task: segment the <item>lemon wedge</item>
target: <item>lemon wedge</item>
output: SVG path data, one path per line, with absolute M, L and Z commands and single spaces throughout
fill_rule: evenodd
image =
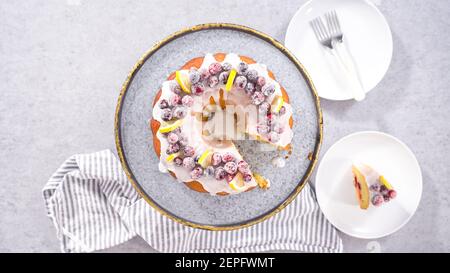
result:
M 190 84 L 188 76 L 180 71 L 176 71 L 175 78 L 177 82 L 180 86 L 182 90 L 186 93 L 191 93 L 190 90 Z
M 268 189 L 270 186 L 270 182 L 269 180 L 265 178 L 261 175 L 257 173 L 253 173 L 253 175 L 259 187 L 263 189 Z
M 175 154 L 170 154 L 166 159 L 167 162 L 171 162 L 177 157 L 181 154 L 179 153 L 173 153 Z
M 234 190 L 240 192 L 246 189 L 244 180 L 241 173 L 238 173 L 235 177 L 229 184 L 230 187 Z
M 160 127 L 159 132 L 162 133 L 167 133 L 172 131 L 176 129 L 182 125 L 184 120 L 185 119 L 181 119 L 169 124 L 168 124 L 164 126 Z
M 392 190 L 393 188 L 391 184 L 383 177 L 385 176 L 381 176 L 380 175 L 379 180 L 388 190 Z
M 230 72 L 225 88 L 228 93 L 232 88 L 237 72 L 235 69 L 232 69 Z
M 209 162 L 210 162 L 210 157 L 212 154 L 211 150 L 207 150 L 199 157 L 198 162 L 203 168 L 205 168 L 207 167 Z
M 284 105 L 284 100 L 282 96 L 277 96 L 279 97 L 276 97 L 272 103 L 272 104 L 274 111 L 274 112 L 278 113 L 283 105 Z

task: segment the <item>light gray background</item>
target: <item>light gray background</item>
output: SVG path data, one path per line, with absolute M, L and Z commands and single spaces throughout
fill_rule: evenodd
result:
M 250 26 L 283 41 L 288 22 L 295 12 L 306 1 L 181 1 L 117 1 L 71 0 L 39 1 L 0 1 L 0 242 L 0 252 L 55 252 L 60 250 L 54 228 L 45 214 L 41 190 L 51 174 L 66 158 L 75 153 L 91 152 L 107 148 L 115 151 L 113 123 L 117 95 L 127 74 L 137 60 L 151 45 L 171 33 L 187 26 L 208 22 L 230 22 Z M 415 153 L 422 167 L 424 182 L 423 197 L 417 213 L 405 227 L 391 236 L 377 240 L 383 252 L 450 251 L 450 183 L 449 178 L 450 140 L 450 79 L 448 75 L 450 68 L 450 2 L 446 0 L 425 1 L 417 0 L 379 0 L 375 2 L 386 17 L 393 32 L 394 54 L 390 69 L 381 83 L 360 103 L 322 101 L 325 126 L 325 136 L 321 154 L 333 143 L 344 135 L 361 130 L 381 130 L 402 139 Z M 139 239 L 135 239 L 108 251 L 148 252 L 153 250 Z M 351 238 L 343 235 L 345 251 L 366 252 L 370 241 Z

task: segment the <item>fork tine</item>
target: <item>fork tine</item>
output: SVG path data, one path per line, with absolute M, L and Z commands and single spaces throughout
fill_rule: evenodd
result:
M 320 41 L 321 39 L 315 24 L 315 19 L 311 21 L 310 20 L 310 24 L 317 39 Z
M 328 30 L 321 17 L 320 16 L 310 21 L 310 24 L 315 34 L 317 39 L 322 45 L 331 49 L 332 47 L 332 42 L 331 44 L 332 37 L 331 33 Z
M 317 27 L 316 20 L 315 18 L 314 20 L 310 21 L 311 27 L 312 27 L 315 34 L 318 40 L 321 41 L 321 36 L 319 31 Z
M 330 33 L 332 36 L 336 35 L 336 28 L 334 23 L 333 20 L 331 12 L 327 12 L 325 15 L 325 16 Z
M 336 33 L 341 33 L 341 29 L 337 13 L 335 10 L 333 10 L 330 15 L 333 22 L 334 27 L 336 31 Z
M 321 42 L 324 40 L 324 36 L 318 24 L 318 17 L 310 22 L 314 32 L 316 36 L 320 43 Z
M 333 13 L 335 20 L 336 25 L 338 30 L 341 31 L 340 23 L 338 17 L 337 13 L 334 9 Z
M 326 28 L 321 19 L 319 17 L 317 22 L 318 26 L 322 33 L 324 38 L 325 39 L 329 38 L 329 33 Z
M 333 35 L 334 32 L 331 26 L 330 25 L 330 20 L 328 12 L 324 14 L 326 24 L 328 28 L 330 34 Z

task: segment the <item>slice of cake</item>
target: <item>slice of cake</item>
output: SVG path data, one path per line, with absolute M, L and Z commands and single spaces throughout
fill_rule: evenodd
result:
M 352 165 L 353 181 L 358 201 L 361 209 L 367 209 L 371 203 L 375 206 L 380 206 L 384 203 L 388 202 L 396 197 L 397 193 L 392 186 L 385 177 L 371 167 L 366 164 L 356 163 Z

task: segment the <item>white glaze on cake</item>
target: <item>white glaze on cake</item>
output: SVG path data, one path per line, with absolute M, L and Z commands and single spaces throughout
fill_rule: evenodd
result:
M 195 148 L 196 154 L 200 154 L 208 149 L 220 153 L 231 152 L 239 162 L 242 158 L 239 152 L 231 141 L 213 142 L 205 140 L 202 134 L 206 124 L 197 118 L 195 113 L 201 113 L 205 102 L 209 102 L 209 98 L 212 96 L 217 103 L 219 100 L 219 89 L 225 90 L 225 86 L 220 83 L 216 87 L 212 88 L 207 87 L 201 96 L 191 95 L 194 99 L 194 105 L 189 108 L 181 129 L 186 138 L 189 145 Z M 161 172 L 165 172 L 172 171 L 180 182 L 198 181 L 206 191 L 213 195 L 223 192 L 231 194 L 235 194 L 256 186 L 257 184 L 253 177 L 251 181 L 245 183 L 245 187 L 239 192 L 232 189 L 228 184 L 225 179 L 219 181 L 212 177 L 203 176 L 197 179 L 190 178 L 190 171 L 181 166 L 177 166 L 172 162 L 168 163 L 166 159 L 168 155 L 165 152 L 168 146 L 166 138 L 158 131 L 156 137 L 160 140 L 161 146 L 161 151 L 159 167 Z M 284 126 L 284 130 L 278 141 L 272 144 L 280 147 L 284 147 L 290 144 L 292 139 L 292 130 L 289 125 L 289 119 L 292 115 L 292 108 L 290 104 L 285 102 L 286 113 L 278 120 Z M 229 92 L 224 92 L 224 98 L 228 104 L 232 104 L 245 111 L 247 105 L 251 105 L 250 99 L 244 92 L 233 87 Z M 258 136 L 263 140 L 267 140 L 257 132 L 257 115 L 249 115 L 247 121 L 245 122 L 238 118 L 237 125 L 238 130 L 237 134 L 243 135 Z M 249 64 L 249 69 L 253 69 L 257 71 L 259 76 L 265 77 L 267 82 L 272 82 L 275 86 L 275 91 L 272 95 L 268 97 L 267 101 L 272 101 L 275 96 L 282 96 L 282 92 L 279 84 L 269 77 L 267 67 L 262 64 L 254 63 L 256 64 Z M 170 100 L 170 98 L 173 93 L 170 89 L 171 81 L 166 81 L 162 84 L 161 95 L 153 109 L 153 118 L 162 124 L 166 124 L 161 118 L 161 110 L 158 106 L 162 99 Z M 230 63 L 235 70 L 242 61 L 238 55 L 229 52 L 225 57 L 222 63 Z M 209 67 L 212 63 L 217 62 L 212 54 L 206 54 L 200 69 Z M 181 73 L 188 74 L 189 70 L 181 70 Z

